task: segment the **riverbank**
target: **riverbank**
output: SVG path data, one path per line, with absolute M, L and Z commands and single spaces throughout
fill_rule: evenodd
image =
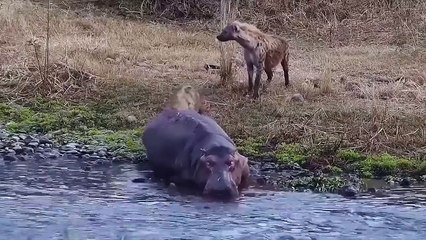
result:
M 145 159 L 144 148 L 140 141 L 143 129 L 132 126 L 128 119 L 120 121 L 119 116 L 115 119 L 94 104 L 85 106 L 57 101 L 44 101 L 38 100 L 25 106 L 0 104 L 0 156 L 5 162 L 35 160 L 47 160 L 54 158 L 63 157 L 81 159 L 87 162 L 86 170 L 90 172 L 90 166 L 94 164 L 118 164 L 128 162 L 143 163 Z M 363 178 L 372 178 L 385 179 L 388 183 L 406 186 L 426 180 L 426 163 L 420 160 L 399 158 L 388 154 L 367 156 L 354 150 L 340 149 L 326 151 L 326 147 L 315 149 L 306 149 L 300 144 L 281 144 L 274 149 L 269 148 L 257 139 L 249 138 L 243 140 L 234 138 L 241 153 L 249 157 L 251 162 L 252 184 L 257 187 L 264 187 L 288 191 L 303 191 L 328 192 L 352 195 L 361 191 L 371 191 L 363 185 Z
M 65 10 L 52 7 L 50 23 L 49 67 L 44 69 L 46 34 L 46 8 L 28 1 L 4 1 L 0 6 L 0 65 L 0 122 L 10 133 L 48 133 L 59 146 L 74 143 L 75 148 L 68 151 L 79 151 L 76 144 L 98 146 L 96 152 L 109 160 L 122 161 L 140 161 L 143 157 L 143 149 L 139 142 L 143 127 L 164 105 L 172 90 L 184 84 L 190 84 L 201 90 L 210 105 L 208 115 L 214 118 L 237 143 L 242 153 L 255 160 L 254 172 L 260 184 L 265 181 L 286 189 L 307 189 L 335 192 L 347 184 L 358 186 L 362 177 L 397 178 L 396 182 L 407 183 L 409 177 L 421 180 L 426 168 L 426 71 L 423 67 L 426 63 L 425 47 L 416 43 L 362 42 L 330 46 L 313 38 L 305 39 L 297 35 L 288 36 L 291 54 L 290 77 L 293 87 L 285 88 L 279 68 L 275 74 L 271 89 L 256 104 L 241 96 L 245 89 L 246 73 L 244 66 L 236 67 L 236 81 L 227 86 L 219 86 L 219 73 L 204 68 L 204 64 L 219 64 L 219 48 L 213 38 L 219 29 L 204 28 L 198 23 L 181 24 L 149 22 L 142 20 L 131 20 L 92 9 Z M 293 98 L 297 93 L 303 97 Z

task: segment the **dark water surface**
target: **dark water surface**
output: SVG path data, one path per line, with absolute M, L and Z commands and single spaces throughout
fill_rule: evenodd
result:
M 416 191 L 398 190 L 390 197 L 376 198 L 346 199 L 337 195 L 304 193 L 270 192 L 253 197 L 243 197 L 239 202 L 233 203 L 211 202 L 194 196 L 178 194 L 155 183 L 132 183 L 132 179 L 143 176 L 143 172 L 137 170 L 134 165 L 104 166 L 95 167 L 89 172 L 84 171 L 78 161 L 61 159 L 38 162 L 19 162 L 5 163 L 0 159 L 0 239 L 44 239 L 185 239 L 417 239 L 426 239 L 426 194 L 424 188 Z

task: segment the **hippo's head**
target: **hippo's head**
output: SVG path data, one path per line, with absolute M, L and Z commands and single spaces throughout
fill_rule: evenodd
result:
M 215 37 L 221 42 L 225 42 L 228 41 L 235 40 L 239 37 L 240 33 L 240 27 L 238 23 L 236 22 L 234 22 L 227 25 L 227 26 L 223 28 L 221 33 Z
M 233 199 L 238 197 L 239 193 L 238 188 L 239 183 L 240 185 L 242 170 L 242 164 L 236 152 L 228 153 L 218 152 L 208 153 L 204 152 L 204 155 L 200 158 L 201 162 L 205 165 L 205 169 L 207 169 L 207 179 L 206 183 L 204 187 L 203 194 L 208 197 L 218 198 L 225 199 Z

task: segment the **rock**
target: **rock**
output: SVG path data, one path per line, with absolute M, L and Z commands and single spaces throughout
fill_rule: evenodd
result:
M 127 120 L 129 123 L 133 123 L 137 121 L 137 118 L 135 116 L 131 115 L 130 114 L 127 118 Z
M 422 175 L 421 177 L 420 175 L 420 181 L 426 182 L 426 175 Z
M 52 144 L 52 141 L 46 136 L 41 136 L 39 139 L 40 144 Z
M 36 147 L 35 150 L 35 152 L 44 153 L 45 151 L 45 149 L 41 147 Z
M 111 58 L 108 57 L 104 60 L 108 63 L 111 64 L 115 62 L 115 60 Z
M 299 93 L 292 95 L 290 99 L 290 101 L 295 102 L 301 103 L 305 101 L 304 97 Z
M 0 132 L 0 140 L 1 140 L 5 139 L 9 137 L 9 134 L 5 132 L 4 133 L 1 129 Z
M 73 149 L 82 147 L 78 144 L 76 143 L 69 143 L 65 145 L 64 148 L 69 149 Z
M 53 152 L 48 152 L 43 154 L 48 158 L 53 159 L 59 157 Z
M 85 155 L 93 154 L 95 151 L 90 149 L 82 149 L 80 152 Z
M 266 183 L 267 182 L 265 177 L 260 176 L 256 178 L 256 183 L 259 185 L 265 185 Z
M 109 165 L 110 163 L 111 162 L 105 159 L 99 159 L 97 160 L 96 160 L 94 164 L 97 165 Z
M 25 147 L 23 148 L 25 153 L 28 154 L 33 154 L 34 153 L 34 149 L 30 147 Z
M 408 187 L 412 185 L 414 182 L 415 184 L 415 180 L 411 178 L 407 177 L 408 178 L 404 178 L 400 181 L 399 185 L 400 183 L 400 186 L 404 187 Z
M 17 136 L 12 136 L 11 139 L 16 142 L 17 142 L 21 139 Z
M 135 178 L 137 179 L 133 179 L 132 182 L 135 183 L 145 183 L 146 181 L 146 179 L 144 178 Z
M 34 142 L 38 142 L 38 140 L 30 136 L 26 136 L 23 140 L 24 143 L 28 145 L 29 143 Z
M 39 143 L 38 141 L 31 141 L 33 142 L 29 142 L 27 145 L 30 147 L 34 148 L 38 147 Z
M 79 151 L 75 150 L 69 150 L 65 152 L 66 154 L 73 155 L 78 155 L 79 153 Z
M 10 146 L 15 147 L 21 147 L 21 148 L 25 146 L 25 143 L 21 142 L 16 142 L 14 143 Z
M 358 194 L 358 190 L 353 186 L 350 185 L 346 185 L 342 187 L 339 192 L 342 196 L 347 197 L 354 197 Z
M 369 193 L 376 193 L 376 188 L 372 187 L 373 188 L 368 188 L 367 191 Z
M 91 161 L 96 161 L 100 159 L 100 157 L 95 155 L 90 155 L 92 156 L 89 156 L 88 160 Z
M 254 192 L 248 192 L 243 194 L 245 195 L 243 196 L 251 197 L 255 197 L 256 195 L 256 193 Z
M 18 159 L 16 155 L 14 154 L 8 154 L 3 157 L 4 161 L 9 162 L 17 161 Z
M 15 154 L 21 154 L 25 152 L 25 148 L 24 150 L 23 148 L 19 146 L 15 146 L 14 148 L 13 146 L 13 150 L 17 153 Z
M 16 154 L 16 152 L 12 149 L 6 149 L 6 153 L 11 154 Z
M 35 153 L 34 156 L 35 159 L 38 160 L 44 160 L 46 157 L 41 153 Z
M 107 152 L 108 151 L 107 148 L 103 147 L 102 147 L 98 149 L 98 152 L 103 151 L 103 152 Z
M 107 153 L 106 152 L 101 150 L 101 151 L 98 152 L 98 156 L 102 157 L 107 155 Z
M 27 156 L 19 155 L 21 156 L 17 156 L 18 160 L 23 161 L 27 161 Z

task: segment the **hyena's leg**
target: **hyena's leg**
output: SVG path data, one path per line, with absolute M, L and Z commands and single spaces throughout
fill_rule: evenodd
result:
M 266 91 L 270 84 L 272 80 L 273 76 L 273 70 L 271 66 L 270 62 L 268 62 L 268 58 L 265 62 L 265 66 L 264 68 L 266 69 L 264 69 L 266 73 L 267 77 L 267 81 L 263 86 L 263 91 Z
M 256 99 L 259 97 L 259 92 L 261 76 L 263 71 L 264 67 L 263 61 L 258 61 L 256 65 L 256 74 L 255 78 L 254 87 L 253 98 Z
M 289 76 L 288 72 L 289 70 L 288 63 L 289 59 L 289 55 L 288 51 L 285 55 L 285 56 L 281 62 L 282 67 L 284 72 L 285 84 L 285 86 L 288 86 L 289 84 Z
M 246 65 L 247 65 L 248 81 L 248 91 L 244 94 L 249 96 L 250 94 L 253 90 L 253 81 L 254 67 L 253 63 L 249 62 L 247 62 Z

